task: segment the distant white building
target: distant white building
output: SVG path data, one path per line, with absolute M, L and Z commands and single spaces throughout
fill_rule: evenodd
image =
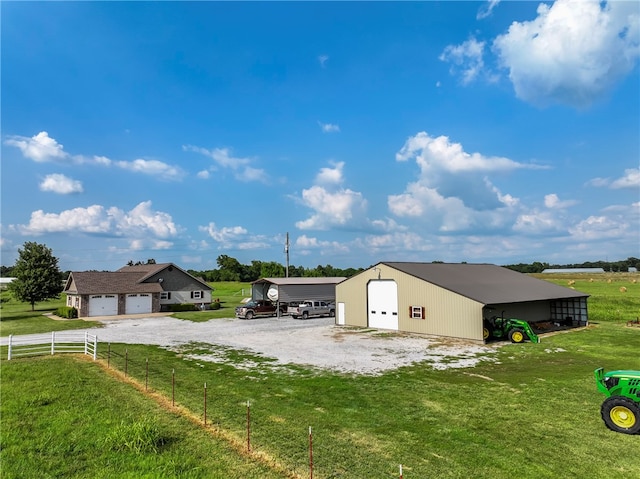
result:
M 542 273 L 558 273 L 562 274 L 567 273 L 582 273 L 597 274 L 605 272 L 603 268 L 559 268 L 557 269 L 549 268 L 543 270 Z
M 17 278 L 11 277 L 7 277 L 5 278 L 0 278 L 0 289 L 5 290 L 3 289 L 7 289 L 8 285 Z

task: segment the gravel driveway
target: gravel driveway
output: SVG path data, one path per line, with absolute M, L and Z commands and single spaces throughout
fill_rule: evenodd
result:
M 185 356 L 199 361 L 230 362 L 226 354 L 230 349 L 250 353 L 247 360 L 238 362 L 238 355 L 234 353 L 233 364 L 237 367 L 253 368 L 256 364 L 255 356 L 262 358 L 261 365 L 269 364 L 273 367 L 285 367 L 292 364 L 304 365 L 346 373 L 365 374 L 379 374 L 389 370 L 419 362 L 427 362 L 432 367 L 438 369 L 470 367 L 475 365 L 481 360 L 491 360 L 496 346 L 487 346 L 453 339 L 394 332 L 340 327 L 334 325 L 334 318 L 316 318 L 305 320 L 297 320 L 286 316 L 279 318 L 262 318 L 250 320 L 230 319 L 218 319 L 200 323 L 182 320 L 171 317 L 150 317 L 131 319 L 100 319 L 105 327 L 98 329 L 86 329 L 98 337 L 99 342 L 155 345 L 182 352 Z

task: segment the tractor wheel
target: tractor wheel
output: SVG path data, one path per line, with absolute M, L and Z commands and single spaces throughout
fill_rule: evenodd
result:
M 628 434 L 636 434 L 640 433 L 640 406 L 630 399 L 620 396 L 612 396 L 604 401 L 601 407 L 601 415 L 607 427 L 613 431 Z
M 488 322 L 484 322 L 483 325 L 483 338 L 485 341 L 489 340 L 492 336 L 493 335 L 493 331 L 491 326 Z
M 519 328 L 514 328 L 509 331 L 509 339 L 510 339 L 512 343 L 521 343 L 525 341 L 525 335 L 524 330 L 523 330 Z

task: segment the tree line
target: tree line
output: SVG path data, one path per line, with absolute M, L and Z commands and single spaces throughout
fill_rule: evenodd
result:
M 274 261 L 266 262 L 254 260 L 249 264 L 242 264 L 235 258 L 225 255 L 219 255 L 216 261 L 218 269 L 202 270 L 187 269 L 189 273 L 208 282 L 231 281 L 251 282 L 263 278 L 283 278 L 287 276 L 287 270 L 286 266 Z M 364 270 L 364 268 L 337 268 L 328 264 L 325 266 L 321 265 L 311 268 L 301 266 L 289 265 L 288 272 L 288 277 L 350 277 Z
M 57 297 L 63 291 L 63 283 L 68 277 L 70 272 L 61 272 L 58 267 L 58 260 L 53 254 L 52 250 L 44 245 L 33 242 L 26 242 L 22 249 L 18 249 L 18 258 L 13 266 L 0 266 L 0 276 L 17 278 L 7 287 L 18 300 L 30 303 L 33 310 L 35 302 Z M 364 268 L 336 268 L 330 265 L 319 265 L 313 268 L 306 268 L 302 266 L 285 266 L 275 261 L 265 262 L 254 260 L 249 264 L 242 264 L 235 258 L 221 254 L 217 259 L 218 268 L 204 271 L 189 269 L 188 272 L 209 282 L 230 281 L 250 282 L 265 278 L 291 277 L 350 277 L 364 270 Z M 640 269 L 640 258 L 630 257 L 625 260 L 617 261 L 600 261 L 569 264 L 552 264 L 541 262 L 511 264 L 504 267 L 523 273 L 540 273 L 546 269 L 575 268 L 600 268 L 608 272 L 625 272 L 632 268 Z M 146 263 L 129 261 L 128 266 L 139 265 Z M 146 264 L 156 264 L 155 258 L 147 259 Z M 437 264 L 442 261 L 432 261 Z
M 504 267 L 523 273 L 540 273 L 546 269 L 590 268 L 601 268 L 606 272 L 628 272 L 630 267 L 640 271 L 640 259 L 634 257 L 630 257 L 625 260 L 617 261 L 601 261 L 565 264 L 553 264 L 541 262 L 534 262 L 530 264 L 523 263 L 508 265 Z

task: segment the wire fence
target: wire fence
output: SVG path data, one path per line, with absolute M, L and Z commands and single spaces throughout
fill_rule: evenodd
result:
M 146 392 L 160 393 L 171 406 L 188 410 L 192 417 L 197 417 L 203 427 L 230 432 L 237 447 L 248 453 L 271 450 L 270 444 L 276 441 L 281 444 L 286 444 L 287 452 L 287 463 L 292 464 L 299 464 L 298 469 L 308 470 L 306 477 L 313 479 L 316 470 L 328 470 L 333 469 L 324 458 L 331 456 L 336 449 L 333 436 L 318 434 L 322 429 L 300 424 L 299 428 L 286 427 L 274 432 L 272 428 L 274 417 L 286 423 L 287 421 L 279 418 L 278 411 L 270 410 L 266 411 L 256 406 L 251 400 L 243 399 L 238 395 L 221 389 L 221 385 L 215 385 L 215 378 L 207 382 L 198 382 L 192 378 L 187 378 L 188 373 L 172 367 L 168 368 L 164 362 L 160 367 L 151 359 L 138 356 L 127 347 L 120 344 L 115 347 L 109 343 L 100 348 L 98 358 L 105 361 L 108 368 L 118 370 L 126 377 L 134 379 Z M 347 470 L 352 467 L 357 469 L 357 459 L 350 455 L 341 455 L 340 470 Z M 404 478 L 402 465 L 395 465 L 384 477 Z
M 82 353 L 105 362 L 108 369 L 114 369 L 133 380 L 146 392 L 159 394 L 172 407 L 179 408 L 192 418 L 196 418 L 204 428 L 213 428 L 224 437 L 249 454 L 256 453 L 259 458 L 261 450 L 272 450 L 268 445 L 275 440 L 287 446 L 287 463 L 300 465 L 297 469 L 307 470 L 306 477 L 312 478 L 319 465 L 321 469 L 332 469 L 329 465 L 323 462 L 323 456 L 330 456 L 329 451 L 336 449 L 336 445 L 331 443 L 332 437 L 319 435 L 310 425 L 297 429 L 289 427 L 274 433 L 267 424 L 272 422 L 277 411 L 256 410 L 251 400 L 242 400 L 231 392 L 222 390 L 220 385 L 211 387 L 215 381 L 200 383 L 173 368 L 169 369 L 164 362 L 161 367 L 146 357 L 135 356 L 126 346 L 112 347 L 111 343 L 98 343 L 97 336 L 84 332 L 70 331 L 24 337 L 9 337 L 8 359 L 22 357 L 63 353 Z M 347 470 L 358 465 L 349 463 L 355 458 L 342 456 L 340 468 Z M 386 476 L 404 478 L 402 465 L 399 465 L 399 474 L 388 472 Z

